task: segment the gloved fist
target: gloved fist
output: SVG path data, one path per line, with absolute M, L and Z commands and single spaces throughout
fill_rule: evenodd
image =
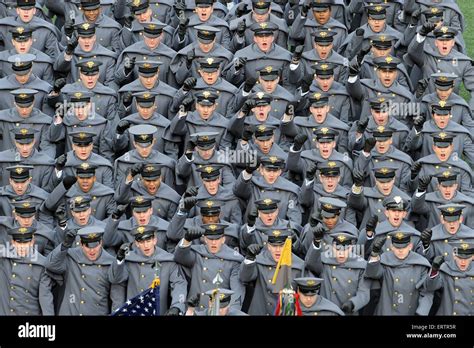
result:
M 413 180 L 417 177 L 420 172 L 422 168 L 422 164 L 419 162 L 415 162 L 411 167 L 411 180 Z
M 374 235 L 376 227 L 378 223 L 378 219 L 379 220 L 377 215 L 374 215 L 367 221 L 366 226 L 366 232 L 367 236 L 371 237 Z
M 189 197 L 193 197 L 197 195 L 198 193 L 199 187 L 197 186 L 190 186 L 185 192 L 183 197 L 185 198 Z
M 133 100 L 133 96 L 132 92 L 128 91 L 123 94 L 122 101 L 123 105 L 127 108 L 131 106 Z
M 252 244 L 248 246 L 247 250 L 247 254 L 246 258 L 251 261 L 253 261 L 257 258 L 256 257 L 260 252 L 262 248 L 263 247 L 258 244 Z
M 248 77 L 245 81 L 243 89 L 244 92 L 249 93 L 250 93 L 253 88 L 254 87 L 256 83 L 256 79 L 252 77 Z
M 77 182 L 77 178 L 74 176 L 66 176 L 62 181 L 64 186 L 66 190 L 68 190 Z
M 195 52 L 194 48 L 190 50 L 186 53 L 186 64 L 188 69 L 190 69 L 195 58 Z
M 78 38 L 75 36 L 74 36 L 69 39 L 68 39 L 66 48 L 65 53 L 69 56 L 73 54 L 75 49 L 78 45 Z
M 57 171 L 59 171 L 63 170 L 67 162 L 67 154 L 62 154 L 56 159 L 55 163 L 55 167 Z
M 192 96 L 188 96 L 182 101 L 180 109 L 183 112 L 187 112 L 191 111 L 192 107 L 194 103 L 194 99 Z
M 365 180 L 365 172 L 354 169 L 353 172 L 353 181 L 355 186 L 359 187 L 363 186 L 363 184 Z
M 74 19 L 67 19 L 65 22 L 64 27 L 64 31 L 66 36 L 71 38 L 74 33 L 74 29 L 75 21 Z
M 421 114 L 413 118 L 414 123 L 414 127 L 415 129 L 418 133 L 422 131 L 424 124 L 426 120 L 425 116 L 422 114 Z
M 310 162 L 306 170 L 306 179 L 311 180 L 313 180 L 317 169 L 317 164 L 314 162 Z
M 116 132 L 118 135 L 122 135 L 131 125 L 129 121 L 128 120 L 124 120 L 122 119 L 118 124 L 116 128 Z
M 369 120 L 367 117 L 362 120 L 355 121 L 357 126 L 356 132 L 360 134 L 364 134 L 368 124 Z
M 180 314 L 180 310 L 176 307 L 172 307 L 166 311 L 164 315 L 167 316 L 179 316 Z
M 247 225 L 248 227 L 252 227 L 255 225 L 257 217 L 258 217 L 258 213 L 257 209 L 251 209 L 247 215 Z
M 53 90 L 53 92 L 58 93 L 59 93 L 66 84 L 66 82 L 67 82 L 65 78 L 59 78 L 54 81 Z
M 444 255 L 439 255 L 435 257 L 432 264 L 432 271 L 434 272 L 438 272 L 441 266 L 445 261 L 445 259 Z
M 317 225 L 319 226 L 311 227 L 311 230 L 313 234 L 313 242 L 316 247 L 319 247 L 322 239 L 327 231 L 327 229 L 322 225 Z
M 129 75 L 133 70 L 135 66 L 136 57 L 133 57 L 131 58 L 127 56 L 124 60 L 124 67 L 125 75 Z
M 371 255 L 372 257 L 376 257 L 380 255 L 383 247 L 386 241 L 387 235 L 384 235 L 376 237 L 372 245 L 372 250 Z
M 135 19 L 135 16 L 133 15 L 129 15 L 124 18 L 124 27 L 128 29 L 130 29 L 132 28 L 132 24 Z
M 125 212 L 128 206 L 129 205 L 118 205 L 114 210 L 111 215 L 112 219 L 117 220 L 121 219 L 120 218 Z
M 195 77 L 188 77 L 183 83 L 183 91 L 187 92 L 194 88 L 196 86 L 197 80 Z
M 235 13 L 237 18 L 239 18 L 248 13 L 249 11 L 247 7 L 247 4 L 243 2 L 240 2 L 237 6 L 236 11 Z
M 236 32 L 239 37 L 244 37 L 246 28 L 246 20 L 244 19 L 238 23 L 237 27 Z
M 119 262 L 120 261 L 124 260 L 126 256 L 129 252 L 131 248 L 132 244 L 133 243 L 126 243 L 122 244 L 117 253 L 116 258 Z
M 292 63 L 295 64 L 299 63 L 299 62 L 301 59 L 302 54 L 304 50 L 304 46 L 302 45 L 300 45 L 296 47 L 292 57 Z
M 294 138 L 294 142 L 293 149 L 295 151 L 300 151 L 307 140 L 308 139 L 307 135 L 302 133 L 303 134 L 299 134 Z
M 424 248 L 425 249 L 426 249 L 430 246 L 432 235 L 432 230 L 428 228 L 423 231 L 422 231 L 420 235 L 420 239 Z
M 375 146 L 376 142 L 375 138 L 367 138 L 365 141 L 363 151 L 367 153 L 370 153 L 371 151 Z
M 77 231 L 75 230 L 68 230 L 65 235 L 64 241 L 62 243 L 63 247 L 66 248 L 71 248 L 75 240 L 77 235 Z
M 431 183 L 432 177 L 433 176 L 429 175 L 427 176 L 423 176 L 418 179 L 418 191 L 421 192 L 425 192 L 427 189 L 430 183 Z
M 424 94 L 428 86 L 428 82 L 429 83 L 427 79 L 420 79 L 417 84 L 416 91 L 416 98 L 421 98 Z
M 179 20 L 178 29 L 178 35 L 181 41 L 184 40 L 186 34 L 187 28 L 187 26 L 189 22 L 189 18 L 185 18 L 181 17 Z
M 238 71 L 244 67 L 247 61 L 247 58 L 245 57 L 238 57 L 234 62 L 234 67 L 236 71 Z
M 142 172 L 144 165 L 143 163 L 136 163 L 131 167 L 130 172 L 131 176 L 134 177 Z
M 254 133 L 253 131 L 253 127 L 250 125 L 246 125 L 242 133 L 242 140 L 247 142 L 252 139 Z
M 436 28 L 436 24 L 431 22 L 427 22 L 422 25 L 422 26 L 419 33 L 422 36 L 426 36 Z
M 185 233 L 184 239 L 189 242 L 191 242 L 196 239 L 199 239 L 203 234 L 203 232 L 201 228 L 189 228 Z
M 251 158 L 246 165 L 245 170 L 248 174 L 253 174 L 253 173 L 260 165 L 258 158 Z
M 183 199 L 183 203 L 181 207 L 180 206 L 180 210 L 184 212 L 188 212 L 195 206 L 197 202 L 197 198 L 195 197 L 187 197 Z
M 353 302 L 349 300 L 342 304 L 341 309 L 345 314 L 352 314 L 354 310 L 354 306 Z
M 256 101 L 253 99 L 247 99 L 242 107 L 241 112 L 246 116 L 248 116 L 252 110 L 256 105 Z

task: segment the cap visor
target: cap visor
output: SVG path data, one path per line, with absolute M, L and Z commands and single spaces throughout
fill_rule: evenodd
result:
M 33 142 L 34 142 L 34 138 L 29 138 L 27 139 L 15 139 L 15 143 L 16 142 L 20 144 L 29 144 Z
M 151 206 L 147 207 L 132 207 L 132 210 L 136 212 L 144 212 L 148 211 L 151 207 Z
M 100 241 L 90 242 L 82 241 L 81 239 L 81 244 L 82 244 L 87 247 L 90 248 L 94 248 L 100 245 Z
M 277 79 L 278 77 L 278 75 L 260 75 L 260 78 L 265 81 L 273 81 Z
M 386 19 L 386 14 L 370 14 L 368 17 L 375 20 L 381 20 Z
M 393 241 L 393 238 L 392 241 L 392 245 L 396 248 L 401 249 L 406 247 L 411 242 L 398 243 Z
M 379 177 L 375 177 L 377 181 L 382 182 L 380 183 L 385 183 L 389 182 L 395 178 L 393 177 L 388 178 L 386 177 L 381 178 Z
M 321 209 L 321 216 L 324 218 L 332 218 L 336 216 L 336 213 L 326 211 L 323 209 Z
M 135 143 L 139 146 L 144 148 L 148 147 L 152 145 L 152 144 L 151 140 L 150 142 L 136 142 L 135 140 Z
M 265 141 L 270 140 L 273 136 L 274 135 L 271 135 L 267 136 L 256 136 L 256 139 L 261 141 Z
M 220 239 L 220 238 L 224 237 L 224 233 L 220 234 L 208 234 L 204 233 L 204 236 L 209 239 L 214 240 Z
M 255 13 L 259 15 L 263 15 L 269 12 L 270 7 L 264 8 L 256 8 L 254 7 L 252 8 Z
M 442 91 L 446 91 L 452 88 L 453 88 L 453 84 L 447 85 L 440 85 L 435 82 L 435 88 L 440 90 Z
M 462 215 L 456 215 L 452 216 L 452 215 L 447 216 L 443 215 L 443 219 L 448 222 L 454 222 L 459 220 L 461 216 Z
M 455 180 L 451 180 L 439 181 L 438 179 L 439 184 L 444 187 L 448 187 L 453 185 L 457 183 L 457 181 Z
M 452 143 L 448 142 L 434 142 L 434 145 L 441 148 L 445 148 L 449 147 Z

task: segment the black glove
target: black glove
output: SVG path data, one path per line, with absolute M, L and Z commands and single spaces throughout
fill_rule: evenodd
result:
M 237 18 L 239 18 L 248 13 L 250 11 L 247 8 L 247 4 L 243 2 L 241 2 L 237 7 L 235 13 Z
M 301 91 L 302 95 L 303 95 L 309 92 L 311 85 L 313 81 L 312 80 L 308 81 L 304 79 L 303 78 L 301 85 Z
M 247 61 L 247 58 L 245 57 L 239 57 L 234 63 L 234 67 L 236 71 L 237 71 L 243 68 L 245 65 Z
M 59 78 L 54 81 L 53 90 L 53 92 L 58 93 L 60 93 L 61 89 L 65 86 L 67 81 L 66 80 L 65 78 Z
M 426 36 L 435 29 L 436 25 L 435 23 L 427 22 L 423 24 L 420 30 L 419 34 L 423 36 Z
M 126 255 L 130 250 L 132 243 L 125 243 L 121 245 L 117 253 L 116 258 L 119 261 L 121 261 L 125 259 Z
M 246 28 L 246 20 L 244 19 L 238 23 L 236 31 L 237 35 L 241 37 L 244 37 Z
M 419 115 L 413 118 L 414 126 L 414 127 L 417 132 L 421 132 L 423 128 L 424 124 L 426 120 L 425 116 L 422 114 Z
M 247 224 L 249 227 L 253 227 L 255 224 L 257 217 L 258 217 L 258 213 L 257 209 L 251 209 L 247 215 Z
M 415 25 L 417 25 L 419 21 L 421 15 L 421 11 L 418 7 L 418 9 L 414 11 L 411 15 L 410 22 L 410 24 Z
M 357 62 L 359 65 L 359 67 L 362 63 L 363 59 L 367 53 L 369 53 L 371 49 L 371 47 L 372 46 L 368 45 L 364 47 L 357 53 L 356 58 Z
M 419 162 L 415 162 L 411 167 L 411 180 L 413 180 L 417 177 L 421 170 L 422 166 L 423 165 Z
M 75 36 L 74 36 L 68 40 L 65 52 L 67 56 L 68 55 L 72 55 L 73 54 L 75 49 L 78 45 L 78 38 Z
M 131 167 L 130 172 L 131 176 L 134 177 L 142 172 L 144 165 L 143 163 L 136 163 Z
M 129 91 L 123 94 L 122 102 L 125 107 L 127 108 L 131 106 L 133 100 L 133 96 L 131 91 L 130 93 Z
M 134 15 L 129 15 L 124 18 L 124 27 L 125 27 L 129 29 L 133 28 L 132 27 L 132 24 L 135 19 Z
M 129 75 L 134 69 L 135 65 L 136 57 L 133 57 L 131 58 L 127 56 L 124 60 L 124 67 L 125 75 Z
M 190 161 L 192 157 L 192 155 L 196 147 L 196 143 L 194 141 L 190 140 L 189 140 L 186 147 L 185 154 L 188 155 L 189 155 L 188 158 Z
M 190 69 L 195 58 L 195 51 L 193 47 L 192 49 L 187 52 L 186 55 L 186 65 L 188 69 Z
M 244 103 L 244 104 L 241 109 L 242 113 L 246 116 L 248 116 L 252 110 L 256 105 L 256 101 L 253 99 L 247 99 Z
M 310 217 L 309 222 L 310 226 L 313 227 L 317 226 L 320 222 L 321 224 L 320 218 L 319 220 L 318 214 L 313 213 Z
M 193 197 L 197 195 L 198 193 L 199 187 L 197 186 L 190 186 L 185 192 L 183 196 L 185 198 L 189 197 Z
M 197 80 L 195 77 L 187 77 L 183 83 L 183 91 L 187 92 L 194 88 L 196 86 Z
M 352 314 L 354 309 L 354 305 L 352 301 L 349 300 L 342 304 L 341 309 L 345 314 Z
M 376 142 L 375 138 L 367 138 L 365 141 L 363 151 L 367 153 L 370 153 L 371 151 L 375 146 Z
M 68 230 L 65 235 L 64 241 L 62 242 L 62 246 L 65 248 L 71 248 L 76 238 L 77 232 L 76 230 Z
M 432 271 L 434 272 L 438 272 L 441 266 L 445 261 L 445 259 L 444 255 L 439 255 L 435 257 L 432 264 Z
M 187 28 L 187 26 L 189 22 L 189 18 L 180 18 L 179 21 L 178 30 L 178 34 L 180 41 L 184 40 L 186 34 Z
M 199 306 L 200 300 L 200 293 L 197 293 L 196 295 L 190 298 L 189 299 L 187 302 L 187 307 L 195 308 Z
M 242 140 L 247 142 L 252 139 L 254 133 L 251 125 L 246 125 L 242 133 Z
M 243 91 L 247 93 L 250 93 L 253 88 L 254 87 L 256 83 L 256 79 L 251 77 L 248 77 L 245 81 L 243 88 Z
M 366 234 L 372 236 L 374 235 L 375 231 L 378 221 L 379 220 L 377 215 L 374 215 L 367 221 L 366 226 Z
M 428 85 L 428 80 L 426 79 L 420 79 L 417 84 L 416 91 L 416 98 L 421 98 L 424 94 Z
M 304 50 L 304 46 L 302 45 L 300 45 L 296 47 L 294 53 L 293 51 L 292 62 L 293 64 L 297 64 L 301 59 L 302 54 Z
M 74 176 L 66 176 L 62 181 L 64 186 L 66 190 L 68 190 L 77 182 L 77 178 Z
M 55 216 L 59 226 L 62 228 L 66 227 L 67 223 L 67 214 L 64 205 L 60 205 L 56 210 L 55 212 Z
M 175 12 L 176 13 L 178 17 L 182 17 L 182 14 L 183 16 L 186 9 L 185 1 L 183 0 L 177 0 L 174 6 Z
M 372 249 L 371 256 L 372 256 L 374 257 L 379 256 L 386 241 L 387 236 L 385 235 L 377 237 L 376 236 L 375 240 L 372 245 Z
M 362 28 L 358 28 L 358 30 L 357 28 L 355 32 L 357 37 L 358 35 L 359 37 L 364 36 L 365 32 L 366 31 Z
M 327 231 L 325 227 L 321 225 L 317 225 L 319 226 L 311 227 L 311 231 L 313 232 L 313 242 L 316 247 L 319 247 L 322 240 L 326 232 Z
M 63 170 L 66 164 L 67 160 L 67 154 L 62 154 L 56 159 L 55 163 L 55 167 L 57 171 L 59 171 Z
M 360 65 L 357 61 L 357 59 L 353 59 L 349 64 L 349 76 L 353 77 L 358 75 L 360 71 Z
M 247 254 L 246 258 L 251 261 L 253 261 L 257 258 L 256 257 L 260 252 L 262 248 L 263 247 L 258 244 L 252 244 L 248 246 L 247 250 Z
M 74 27 L 75 23 L 74 19 L 69 19 L 71 20 L 66 20 L 64 26 L 64 31 L 66 36 L 71 38 L 74 33 Z
M 124 120 L 122 119 L 118 124 L 116 127 L 116 132 L 118 135 L 122 135 L 131 125 L 129 121 L 128 120 Z
M 195 206 L 197 202 L 197 198 L 195 197 L 187 197 L 183 199 L 183 204 L 180 210 L 184 212 L 188 212 Z
M 298 134 L 294 139 L 293 151 L 297 151 L 301 150 L 301 149 L 308 138 L 307 135 L 302 133 L 303 134 Z
M 166 311 L 164 315 L 167 316 L 178 316 L 180 315 L 180 311 L 179 309 L 175 307 L 172 307 Z
M 112 219 L 116 220 L 120 219 L 120 218 L 125 212 L 128 206 L 129 205 L 118 205 L 114 210 L 111 215 Z
M 202 229 L 200 228 L 191 228 L 187 230 L 186 230 L 184 238 L 185 240 L 190 242 L 196 239 L 199 239 L 203 234 Z
M 317 164 L 314 162 L 310 162 L 306 170 L 306 179 L 311 180 L 313 180 L 317 169 Z
M 418 179 L 418 191 L 421 192 L 425 192 L 427 189 L 430 183 L 431 183 L 432 177 L 433 176 L 429 175 L 427 176 L 423 176 Z
M 252 161 L 254 160 L 248 162 L 246 165 L 245 170 L 248 174 L 253 174 L 253 173 L 260 165 L 258 158 L 251 158 L 256 160 Z
M 301 8 L 301 10 L 300 14 L 302 17 L 306 17 L 311 6 L 311 1 L 305 0 Z
M 365 172 L 354 169 L 353 172 L 353 179 L 354 185 L 359 187 L 363 186 L 365 179 Z
M 188 96 L 182 101 L 181 106 L 181 108 L 180 108 L 183 112 L 187 112 L 191 111 L 192 107 L 194 103 L 194 99 L 192 96 Z
M 428 228 L 423 231 L 422 231 L 420 235 L 420 239 L 425 250 L 426 249 L 430 246 L 430 244 L 432 236 L 432 230 Z
M 357 127 L 356 132 L 360 134 L 364 134 L 368 124 L 369 120 L 368 118 L 364 118 L 363 120 L 358 120 L 356 124 L 357 124 Z

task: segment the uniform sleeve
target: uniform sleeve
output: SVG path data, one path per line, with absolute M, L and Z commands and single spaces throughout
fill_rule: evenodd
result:
M 131 199 L 133 195 L 132 194 L 132 190 L 131 188 L 133 181 L 126 183 L 126 180 L 123 180 L 118 186 L 115 192 L 114 197 L 115 201 L 119 204 L 124 204 L 128 203 L 129 199 Z
M 430 271 L 426 268 L 421 274 L 421 280 L 420 278 L 418 285 L 417 283 L 417 288 L 421 288 L 419 293 L 418 306 L 416 312 L 417 315 L 420 315 L 427 316 L 429 313 L 433 303 L 434 295 L 433 291 L 428 291 L 425 287 L 424 289 L 423 284 L 428 276 L 428 271 Z
M 111 266 L 109 267 L 108 274 L 109 281 L 113 284 L 119 284 L 128 281 L 129 275 L 128 269 L 126 265 L 126 259 L 119 263 L 117 260 L 113 260 Z
M 294 151 L 291 146 L 289 153 L 288 151 L 288 154 L 286 168 L 291 171 L 298 174 L 304 174 L 305 170 L 305 167 L 304 162 L 301 158 L 301 150 L 299 151 Z
M 369 303 L 370 299 L 370 281 L 364 277 L 364 272 L 360 272 L 358 282 L 358 286 L 357 291 L 355 296 L 354 296 L 350 299 L 354 305 L 354 312 L 358 311 L 364 307 Z
M 166 233 L 167 238 L 172 241 L 177 242 L 184 238 L 184 226 L 187 218 L 187 214 L 185 213 L 180 213 L 179 210 L 178 210 L 171 220 Z
M 53 281 L 44 270 L 41 275 L 39 286 L 38 293 L 40 308 L 41 306 L 41 311 L 43 316 L 50 316 L 54 315 L 54 301 L 52 291 Z
M 185 301 L 187 297 L 187 282 L 185 279 L 182 269 L 176 263 L 172 262 L 170 272 L 170 276 L 169 283 L 171 291 L 171 303 L 170 307 L 175 307 L 179 309 L 183 314 L 185 311 Z
M 119 232 L 118 227 L 120 220 L 115 220 L 111 217 L 109 217 L 106 222 L 105 231 L 104 230 L 103 240 L 104 246 L 107 247 L 119 246 L 124 242 L 122 236 L 121 232 Z
M 240 281 L 244 283 L 248 283 L 256 280 L 258 275 L 257 263 L 255 261 L 251 262 L 247 262 L 247 260 L 245 260 L 241 263 L 240 267 L 240 271 L 239 275 Z
M 369 262 L 367 264 L 365 275 L 366 278 L 375 279 L 375 280 L 382 279 L 383 277 L 383 268 L 381 264 L 379 259 L 379 261 Z
M 188 268 L 192 268 L 194 265 L 196 261 L 197 256 L 195 252 L 191 250 L 191 245 L 186 246 L 182 246 L 180 242 L 176 248 L 175 250 L 174 257 L 175 262 L 183 266 Z
M 66 261 L 68 249 L 63 249 L 61 243 L 47 256 L 47 261 L 45 266 L 47 270 L 53 273 L 60 274 L 64 274 L 67 269 L 67 259 Z
M 321 259 L 321 257 L 322 247 L 316 248 L 312 242 L 308 249 L 305 260 L 306 267 L 312 272 L 316 275 L 319 276 L 323 273 L 323 265 Z
M 357 211 L 361 211 L 362 212 L 366 209 L 367 205 L 367 204 L 363 191 L 363 187 L 361 193 L 354 193 L 351 189 L 351 191 L 348 196 L 347 204 L 352 208 Z
M 252 195 L 251 193 L 252 187 L 251 178 L 248 180 L 244 180 L 242 173 L 241 173 L 235 182 L 233 186 L 233 192 L 235 196 L 243 199 L 247 201 L 251 199 Z
M 245 288 L 240 280 L 239 276 L 240 270 L 240 264 L 236 261 L 232 266 L 230 277 L 230 288 L 234 293 L 231 300 L 232 302 L 231 306 L 234 306 L 240 310 L 242 306 L 244 300 L 245 294 Z
M 300 192 L 298 200 L 299 200 L 299 204 L 304 208 L 312 208 L 314 203 L 314 193 L 313 195 L 314 180 L 308 181 L 308 179 L 305 179 L 300 189 Z

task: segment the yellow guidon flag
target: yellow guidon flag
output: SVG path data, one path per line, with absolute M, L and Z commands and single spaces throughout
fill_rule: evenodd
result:
M 285 242 L 282 251 L 282 253 L 278 262 L 274 275 L 272 279 L 272 284 L 275 285 L 275 291 L 280 291 L 284 288 L 291 288 L 291 277 L 292 255 L 292 241 L 291 237 L 288 237 Z

